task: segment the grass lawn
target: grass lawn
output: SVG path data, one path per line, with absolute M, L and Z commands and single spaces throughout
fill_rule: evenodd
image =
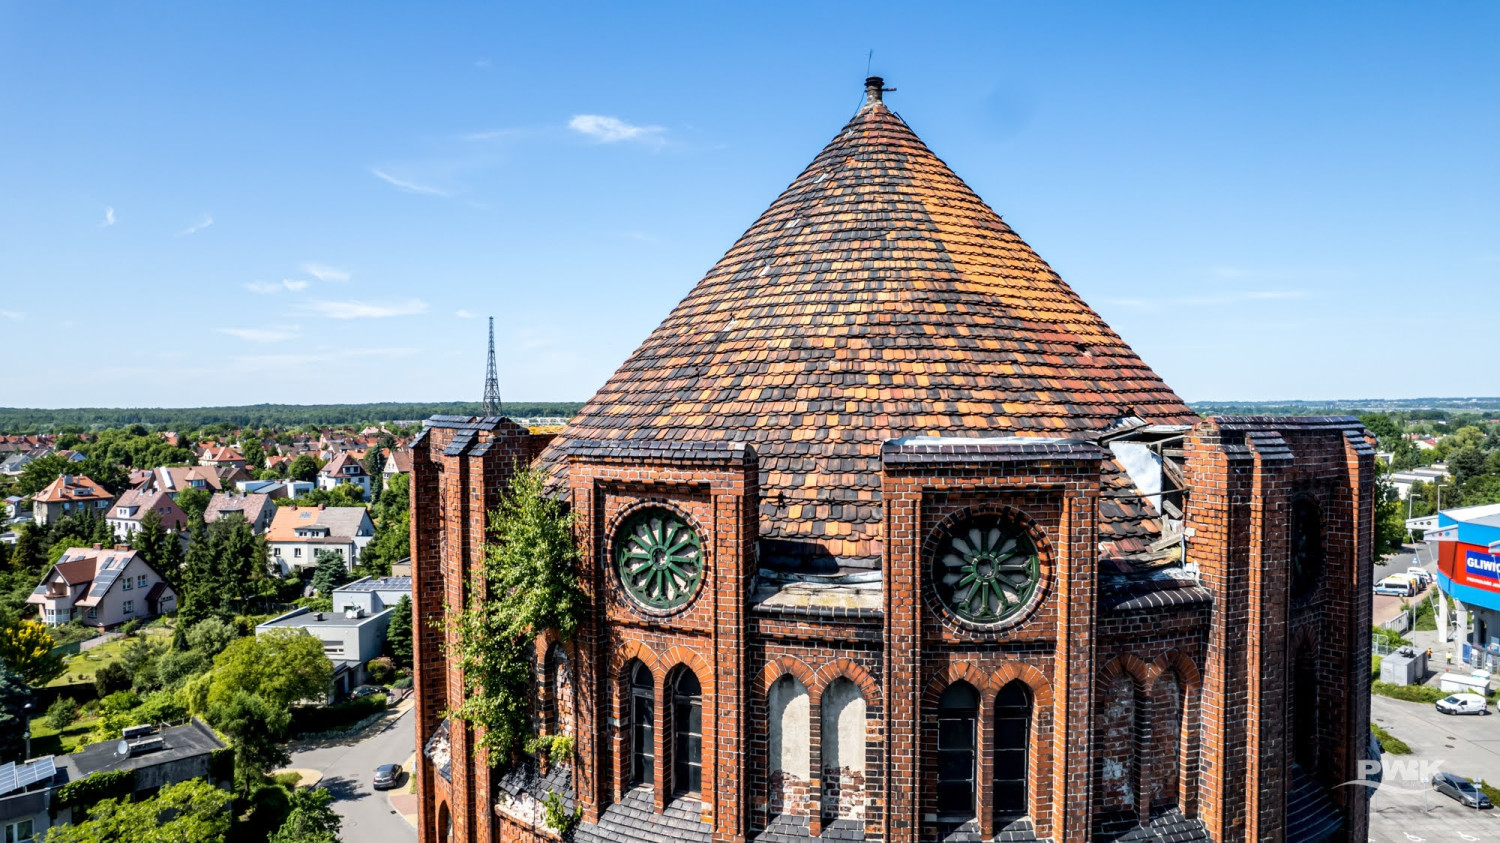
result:
M 81 718 L 59 733 L 51 729 L 42 715 L 31 720 L 31 731 L 32 735 L 31 748 L 32 756 L 57 755 L 70 753 L 83 743 L 97 722 L 97 717 Z
M 132 643 L 130 638 L 119 638 L 89 650 L 67 658 L 63 674 L 48 683 L 48 687 L 93 682 L 95 674 L 104 665 L 121 659 L 126 648 Z M 136 636 L 143 637 L 154 643 L 169 643 L 173 633 L 172 629 L 165 627 L 148 627 L 137 631 Z

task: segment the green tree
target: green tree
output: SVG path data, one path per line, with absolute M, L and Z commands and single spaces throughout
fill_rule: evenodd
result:
M 254 472 L 266 467 L 266 455 L 260 440 L 248 440 L 245 445 L 243 453 L 246 459 L 246 466 Z
M 67 458 L 56 454 L 51 454 L 34 460 L 27 464 L 14 484 L 15 494 L 22 496 L 31 496 L 42 490 L 63 475 L 81 473 Z
M 57 642 L 42 623 L 12 617 L 0 626 L 0 662 L 20 674 L 29 685 L 35 686 L 44 685 L 63 672 L 63 659 L 53 652 Z
M 42 839 L 47 843 L 207 843 L 224 843 L 230 824 L 232 795 L 200 779 L 190 779 L 164 788 L 156 796 L 136 802 L 128 798 L 103 800 L 88 809 L 86 821 L 52 827 Z
M 334 796 L 325 788 L 303 788 L 292 791 L 290 798 L 290 810 L 280 829 L 270 837 L 270 843 L 338 843 L 342 819 L 331 807 Z
M 317 550 L 316 555 L 316 565 L 312 578 L 312 585 L 319 595 L 325 597 L 331 595 L 332 590 L 348 581 L 348 573 L 344 556 L 337 551 L 329 550 Z
M 190 524 L 196 524 L 203 521 L 204 514 L 212 498 L 212 493 L 205 489 L 188 488 L 181 491 L 176 498 L 176 502 L 187 516 Z
M 192 650 L 199 652 L 212 659 L 225 650 L 240 635 L 234 624 L 219 618 L 209 618 L 198 623 L 186 630 L 185 637 L 187 644 Z
M 207 617 L 218 615 L 228 616 L 245 612 L 248 602 L 260 594 L 268 576 L 268 558 L 264 541 L 253 534 L 253 529 L 241 515 L 234 513 L 205 526 L 200 524 L 193 530 L 191 542 L 181 569 L 180 588 L 182 601 L 179 617 L 183 624 L 190 627 Z
M 1376 436 L 1382 448 L 1393 448 L 1394 442 L 1401 437 L 1401 428 L 1397 421 L 1385 413 L 1369 413 L 1359 416 L 1360 422 Z
M 293 459 L 288 469 L 288 476 L 295 480 L 308 481 L 314 480 L 320 467 L 316 459 L 308 454 L 302 454 Z
M 38 528 L 33 524 L 25 524 L 19 529 L 16 543 L 12 550 L 10 566 L 15 570 L 23 571 L 40 576 L 47 561 Z
M 1484 474 L 1486 467 L 1486 458 L 1484 453 L 1477 447 L 1470 446 L 1453 451 L 1449 455 L 1447 463 L 1456 484 L 1462 485 Z
M 31 687 L 19 673 L 0 663 L 0 763 L 22 760 L 24 752 L 24 736 L 28 723 L 27 705 L 35 705 L 35 698 Z
M 120 661 L 105 663 L 95 673 L 94 682 L 97 694 L 101 698 L 106 697 L 114 693 L 131 688 L 132 678 L 128 670 Z
M 286 708 L 275 704 L 258 694 L 237 690 L 226 698 L 211 705 L 207 713 L 209 722 L 228 737 L 234 750 L 236 784 L 248 796 L 252 786 L 262 780 L 268 771 L 290 763 L 290 755 L 281 743 L 290 722 L 290 713 Z
M 392 564 L 410 556 L 409 487 L 410 479 L 406 474 L 395 475 L 383 490 L 376 504 L 372 509 L 372 516 L 376 521 L 375 533 L 371 541 L 361 553 L 360 564 L 363 571 L 373 576 L 388 576 Z
M 259 696 L 279 709 L 286 710 L 295 702 L 326 699 L 332 679 L 333 668 L 319 640 L 301 630 L 276 630 L 264 634 L 238 638 L 216 657 L 205 701 L 209 708 L 227 702 L 239 691 Z
M 181 541 L 176 534 L 166 529 L 159 514 L 153 510 L 144 515 L 139 529 L 131 538 L 131 544 L 152 567 L 173 582 L 179 582 L 183 560 L 183 553 Z
M 487 594 L 476 588 L 470 601 L 452 620 L 456 641 L 452 654 L 463 677 L 463 703 L 452 714 L 484 730 L 478 742 L 494 766 L 505 765 L 518 756 L 530 734 L 533 721 L 530 654 L 532 641 L 544 630 L 553 629 L 566 641 L 572 637 L 584 612 L 586 597 L 579 584 L 577 547 L 572 534 L 572 519 L 561 502 L 544 494 L 544 476 L 539 470 L 530 469 L 517 473 L 490 518 L 483 573 Z
M 387 646 L 397 667 L 412 668 L 413 638 L 413 607 L 409 596 L 403 595 L 392 616 L 387 631 Z

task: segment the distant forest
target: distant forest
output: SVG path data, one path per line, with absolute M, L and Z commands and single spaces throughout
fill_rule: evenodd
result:
M 252 428 L 289 428 L 302 426 L 345 427 L 381 422 L 421 420 L 433 415 L 477 415 L 481 410 L 478 402 L 416 403 L 389 403 L 309 405 L 273 404 L 192 408 L 80 408 L 58 409 L 0 408 L 0 434 L 80 432 L 140 424 L 151 428 L 196 430 L 208 425 L 226 424 Z M 1203 415 L 1358 415 L 1370 412 L 1401 412 L 1412 418 L 1440 419 L 1461 414 L 1500 415 L 1500 397 L 1481 398 L 1439 398 L 1308 401 L 1293 400 L 1260 402 L 1216 401 L 1191 402 L 1192 409 Z M 582 402 L 506 402 L 504 414 L 515 417 L 572 417 L 582 406 Z
M 196 429 L 209 425 L 228 423 L 238 427 L 263 428 L 287 428 L 311 425 L 322 427 L 346 427 L 380 422 L 421 420 L 433 415 L 478 415 L 482 408 L 478 402 L 416 403 L 392 403 L 308 405 L 274 404 L 192 408 L 79 408 L 57 409 L 0 408 L 0 434 L 80 432 L 139 424 L 165 430 Z M 572 417 L 582 406 L 582 402 L 506 402 L 503 406 L 505 415 L 516 417 Z

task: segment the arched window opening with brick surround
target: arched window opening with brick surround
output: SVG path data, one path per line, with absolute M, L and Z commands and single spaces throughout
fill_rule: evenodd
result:
M 810 698 L 806 686 L 794 676 L 786 673 L 772 685 L 768 694 L 769 722 L 768 757 L 770 772 L 770 809 L 772 814 L 807 815 L 810 798 L 808 791 L 810 775 Z
M 1033 701 L 1029 687 L 1021 680 L 1013 680 L 1001 689 L 995 700 L 994 720 L 993 811 L 995 826 L 1001 827 L 1028 814 L 1028 762 Z
M 939 700 L 937 716 L 938 737 L 937 748 L 936 809 L 939 824 L 961 823 L 976 817 L 978 693 L 972 685 L 960 680 L 949 686 Z
M 865 815 L 866 787 L 866 700 L 857 685 L 848 678 L 840 677 L 828 685 L 821 698 L 822 798 L 822 818 L 826 825 L 840 820 L 863 820 Z
M 560 644 L 554 642 L 549 646 L 544 661 L 542 707 L 543 732 L 547 734 L 562 734 L 567 732 L 572 714 L 572 696 L 571 679 L 566 651 Z
M 437 823 L 437 840 L 441 843 L 449 843 L 452 838 L 452 826 L 450 812 L 446 802 L 439 805 Z
M 1139 823 L 1139 805 L 1137 796 L 1139 737 L 1136 680 L 1116 664 L 1113 669 L 1104 672 L 1097 694 L 1095 725 L 1095 818 L 1097 834 L 1119 833 Z
M 650 670 L 641 662 L 635 661 L 627 668 L 630 679 L 630 771 L 629 782 L 631 786 L 655 786 L 655 682 Z
M 1296 657 L 1292 674 L 1292 687 L 1290 697 L 1291 709 L 1289 718 L 1291 730 L 1293 761 L 1307 774 L 1315 777 L 1319 775 L 1319 750 L 1317 674 L 1313 656 L 1310 652 L 1303 651 Z
M 702 767 L 702 709 L 701 684 L 693 671 L 685 667 L 679 667 L 671 684 L 672 698 L 672 792 L 674 796 L 697 794 L 701 791 Z
M 1184 685 L 1175 672 L 1169 670 L 1157 679 L 1152 696 L 1152 706 L 1155 717 L 1153 744 L 1154 768 L 1150 786 L 1150 798 L 1153 811 L 1177 806 L 1179 793 L 1181 744 L 1186 706 Z

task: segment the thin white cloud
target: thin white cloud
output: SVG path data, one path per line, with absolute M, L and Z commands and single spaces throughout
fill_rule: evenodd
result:
M 115 209 L 111 206 L 106 206 L 104 218 L 99 227 L 109 227 L 114 225 L 116 221 Z
M 372 175 L 404 192 L 422 195 L 428 195 L 447 198 L 451 196 L 451 192 L 434 187 L 400 179 L 377 168 L 371 170 Z
M 199 222 L 181 231 L 177 232 L 175 236 L 185 236 L 194 234 L 213 225 L 214 219 L 209 215 L 204 215 L 203 219 Z
M 490 60 L 486 58 L 481 58 L 474 61 L 473 66 L 477 69 L 486 70 L 491 68 L 492 64 Z
M 306 280 L 285 279 L 280 282 L 251 281 L 245 284 L 246 289 L 258 294 L 274 294 L 285 290 L 295 292 L 303 291 L 310 285 Z
M 0 317 L 12 320 L 18 321 L 24 318 L 25 314 L 22 312 L 7 310 L 0 310 Z
M 474 313 L 464 309 L 460 309 L 454 314 L 459 318 L 468 319 L 479 318 L 479 314 Z
M 614 143 L 624 141 L 632 141 L 653 144 L 659 144 L 663 142 L 664 127 L 636 125 L 631 124 L 612 116 L 584 114 L 575 116 L 568 122 L 570 128 L 601 143 Z
M 266 329 L 248 328 L 220 328 L 219 332 L 252 342 L 269 343 L 291 339 L 299 335 L 299 330 L 295 325 L 287 328 L 270 328 Z
M 313 276 L 318 280 L 324 282 L 347 282 L 352 275 L 347 270 L 320 263 L 310 262 L 302 264 L 302 270 Z
M 418 299 L 411 299 L 404 302 L 388 303 L 373 303 L 358 301 L 334 301 L 320 300 L 307 303 L 306 310 L 311 313 L 333 319 L 383 318 L 421 314 L 427 311 L 428 304 Z

